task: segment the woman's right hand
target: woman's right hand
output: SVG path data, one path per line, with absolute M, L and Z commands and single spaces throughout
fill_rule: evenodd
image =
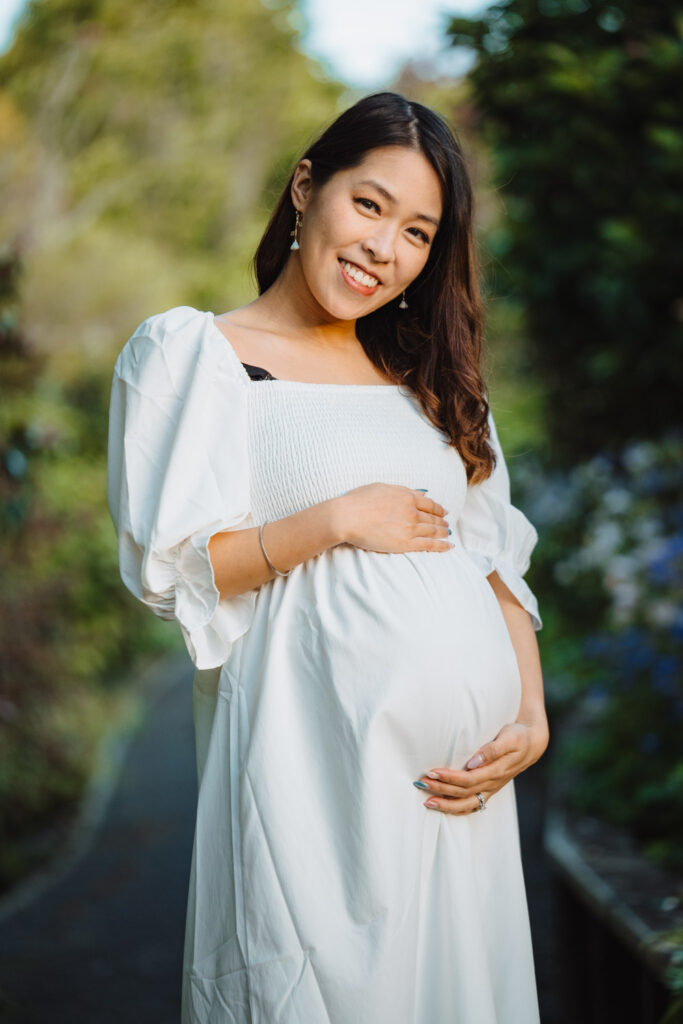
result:
M 354 488 L 334 499 L 342 543 L 348 543 L 365 550 L 388 553 L 396 553 L 421 550 L 444 551 L 455 546 L 448 541 L 449 525 L 445 517 L 447 509 L 420 491 L 403 486 L 376 482 Z

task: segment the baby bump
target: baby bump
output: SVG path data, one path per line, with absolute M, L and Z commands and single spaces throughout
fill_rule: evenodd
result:
M 428 817 L 412 781 L 436 765 L 462 768 L 475 749 L 516 717 L 522 690 L 514 650 L 494 591 L 462 549 L 385 556 L 348 547 L 333 550 L 296 568 L 289 577 L 262 591 L 252 626 L 243 639 L 229 681 L 235 685 L 231 707 L 238 739 L 245 864 L 277 856 L 276 875 L 305 888 L 323 865 L 333 865 L 319 906 L 327 909 L 336 899 L 340 921 L 346 913 L 355 927 L 364 928 L 403 907 L 406 878 L 413 876 L 424 826 L 436 829 L 442 816 Z M 275 856 L 270 836 L 306 836 L 306 842 L 281 843 Z M 463 827 L 469 818 L 451 816 L 451 828 Z M 324 925 L 316 920 L 310 934 L 319 934 Z
M 504 723 L 515 719 L 522 693 L 515 653 L 500 606 L 491 586 L 461 547 L 444 552 L 415 552 L 383 555 L 343 545 L 305 564 L 305 569 L 282 590 L 282 601 L 271 621 L 271 635 L 265 668 L 279 678 L 278 687 L 287 689 L 295 706 L 301 701 L 306 716 L 314 709 L 316 722 L 330 750 L 362 760 L 381 750 L 384 760 L 410 774 L 438 761 L 460 767 L 478 745 L 493 738 Z

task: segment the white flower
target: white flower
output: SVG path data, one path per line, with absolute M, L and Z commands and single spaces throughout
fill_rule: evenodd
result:
M 618 626 L 628 625 L 638 604 L 641 593 L 640 587 L 632 581 L 621 581 L 615 581 L 610 589 L 612 600 L 611 614 L 613 623 Z
M 571 585 L 575 580 L 577 576 L 577 566 L 571 558 L 565 561 L 556 563 L 553 569 L 553 578 L 561 585 Z
M 635 473 L 643 472 L 652 466 L 655 462 L 657 458 L 658 452 L 657 446 L 649 442 L 641 442 L 630 445 L 624 450 L 622 458 L 625 465 L 630 472 Z
M 677 619 L 679 612 L 676 603 L 663 599 L 653 601 L 651 600 L 645 604 L 645 614 L 648 621 L 652 625 L 666 628 L 672 626 Z
M 581 552 L 581 561 L 585 567 L 601 567 L 618 549 L 624 538 L 623 531 L 617 522 L 610 520 L 599 521 L 593 525 L 588 535 L 587 542 Z
M 534 504 L 534 512 L 535 518 L 545 525 L 552 525 L 563 521 L 568 517 L 569 511 L 566 496 L 559 488 L 548 488 L 539 494 Z
M 649 541 L 657 538 L 661 540 L 658 536 L 661 523 L 656 518 L 649 518 L 642 516 L 637 519 L 632 525 L 633 534 L 636 539 L 642 541 Z
M 610 560 L 605 576 L 605 583 L 610 589 L 619 584 L 625 582 L 629 582 L 633 580 L 640 566 L 638 560 L 631 555 L 617 555 Z
M 628 510 L 633 501 L 633 497 L 631 493 L 623 488 L 614 488 L 606 491 L 603 497 L 603 505 L 609 513 L 618 515 Z

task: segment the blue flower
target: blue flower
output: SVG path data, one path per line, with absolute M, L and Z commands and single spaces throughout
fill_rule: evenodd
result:
M 28 462 L 24 453 L 14 446 L 6 452 L 4 460 L 7 472 L 15 479 L 22 479 L 26 474 L 28 466 Z
M 604 634 L 593 634 L 584 638 L 582 642 L 582 648 L 585 654 L 590 657 L 604 658 L 612 652 L 614 646 L 612 638 Z
M 638 491 L 645 496 L 653 496 L 658 494 L 666 489 L 667 480 L 666 473 L 660 468 L 652 468 L 647 471 L 638 482 Z
M 670 635 L 674 640 L 679 642 L 683 641 L 683 611 L 680 611 L 670 630 Z
M 657 752 L 660 747 L 660 738 L 655 732 L 649 732 L 641 736 L 639 744 L 641 752 L 647 755 L 651 755 Z
M 665 541 L 660 547 L 656 554 L 648 560 L 647 567 L 649 575 L 653 582 L 660 585 L 683 585 L 683 534 L 676 534 Z
M 678 659 L 670 655 L 663 655 L 654 663 L 652 674 L 652 686 L 655 691 L 665 696 L 673 696 L 678 692 L 679 688 L 677 682 L 680 676 L 680 671 L 681 667 Z

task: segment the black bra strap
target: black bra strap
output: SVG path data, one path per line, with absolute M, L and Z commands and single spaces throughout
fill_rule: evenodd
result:
M 241 363 L 247 371 L 251 379 L 255 381 L 262 380 L 278 380 L 270 372 L 263 368 L 246 363 Z

